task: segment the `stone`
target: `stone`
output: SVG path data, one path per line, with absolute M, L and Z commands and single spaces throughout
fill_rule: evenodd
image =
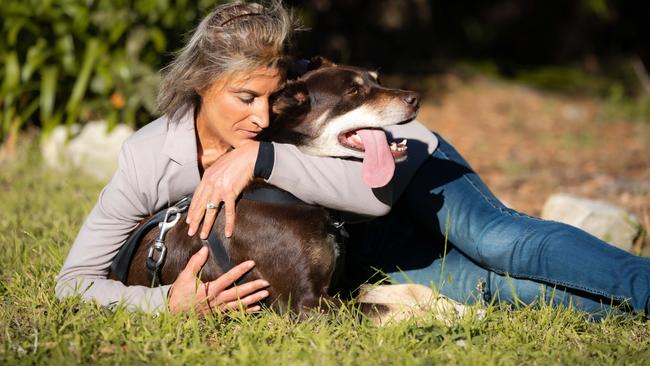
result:
M 41 143 L 41 150 L 46 166 L 59 171 L 70 169 L 75 169 L 100 181 L 108 181 L 112 176 L 117 168 L 117 159 L 123 142 L 134 132 L 132 128 L 123 124 L 118 125 L 108 134 L 107 122 L 103 121 L 86 122 L 83 126 L 73 125 L 70 130 L 73 135 L 71 140 L 67 141 L 68 131 L 67 127 L 63 126 L 56 127 L 49 136 L 43 139 Z
M 581 198 L 562 193 L 551 195 L 544 204 L 541 216 L 542 219 L 561 222 L 581 229 L 609 243 L 622 249 L 636 254 L 640 253 L 642 244 L 640 239 L 643 232 L 643 228 L 638 218 L 633 214 L 623 209 L 603 201 Z
M 48 168 L 56 170 L 62 170 L 67 164 L 65 160 L 65 150 L 68 140 L 68 128 L 65 126 L 59 126 L 54 128 L 49 135 L 42 138 L 40 143 L 41 153 L 45 164 Z M 74 135 L 79 133 L 80 125 L 76 124 L 70 127 L 70 134 Z

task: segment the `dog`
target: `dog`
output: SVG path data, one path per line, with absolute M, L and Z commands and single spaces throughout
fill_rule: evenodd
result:
M 384 87 L 378 82 L 377 73 L 356 67 L 336 65 L 326 60 L 318 58 L 310 63 L 310 70 L 297 80 L 289 81 L 270 98 L 271 124 L 258 136 L 259 140 L 293 144 L 306 153 L 322 156 L 363 159 L 363 179 L 371 187 L 381 187 L 389 182 L 394 172 L 395 163 L 404 160 L 407 155 L 406 141 L 389 143 L 382 127 L 412 121 L 419 110 L 419 95 L 415 92 Z M 328 293 L 334 272 L 343 244 L 335 215 L 325 208 L 298 202 L 268 202 L 245 198 L 246 194 L 261 189 L 280 190 L 257 179 L 238 201 L 236 208 L 237 225 L 231 237 L 227 239 L 219 229 L 224 227 L 225 213 L 219 212 L 211 234 L 220 240 L 231 264 L 251 259 L 257 264 L 245 277 L 246 281 L 262 278 L 270 283 L 268 290 L 270 294 L 264 302 L 276 311 L 305 314 L 314 309 L 322 309 L 322 303 L 333 300 Z M 203 245 L 197 236 L 187 237 L 186 212 L 166 235 L 165 242 L 167 249 L 166 258 L 159 271 L 158 279 L 161 284 L 173 283 L 188 261 Z M 152 285 L 153 275 L 145 268 L 149 245 L 138 245 L 128 267 L 127 285 Z M 228 267 L 218 260 L 218 253 L 211 247 L 210 256 L 201 273 L 201 281 L 211 281 L 224 274 Z M 158 237 L 160 230 L 153 227 L 140 243 L 151 243 Z M 109 278 L 116 278 L 113 272 Z

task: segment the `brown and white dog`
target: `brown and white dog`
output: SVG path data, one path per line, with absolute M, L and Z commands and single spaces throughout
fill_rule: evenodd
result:
M 387 184 L 392 177 L 396 162 L 406 158 L 406 141 L 388 143 L 383 127 L 409 121 L 416 117 L 419 106 L 419 95 L 414 92 L 383 87 L 379 84 L 376 73 L 355 67 L 339 66 L 320 59 L 311 64 L 317 66 L 297 80 L 286 83 L 284 87 L 272 96 L 271 125 L 258 136 L 261 140 L 293 144 L 306 153 L 322 156 L 363 158 L 363 178 L 370 187 L 379 187 Z M 329 299 L 328 292 L 341 243 L 332 214 L 326 208 L 300 203 L 283 203 L 263 202 L 241 198 L 237 204 L 237 225 L 231 238 L 226 238 L 219 229 L 224 227 L 225 213 L 219 212 L 214 228 L 231 262 L 237 263 L 250 259 L 256 260 L 256 267 L 245 276 L 247 280 L 262 278 L 270 282 L 270 296 L 264 302 L 279 311 L 289 310 L 302 315 L 307 310 L 319 307 L 322 299 Z M 167 255 L 160 271 L 160 283 L 166 284 L 172 283 L 191 257 L 203 245 L 199 237 L 187 237 L 188 230 L 184 214 L 166 237 Z M 144 238 L 132 258 L 128 273 L 127 285 L 151 285 L 152 278 L 145 265 L 149 244 L 158 236 L 159 230 L 155 227 Z M 200 276 L 203 281 L 210 281 L 223 274 L 224 270 L 212 252 Z M 247 190 L 252 190 L 268 184 L 255 181 Z

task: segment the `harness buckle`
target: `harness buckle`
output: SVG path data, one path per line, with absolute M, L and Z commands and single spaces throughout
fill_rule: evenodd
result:
M 167 232 L 173 228 L 180 219 L 182 212 L 188 207 L 179 207 L 179 204 L 185 200 L 176 205 L 169 208 L 166 212 L 163 221 L 159 223 L 160 231 L 159 235 L 155 242 L 149 247 L 146 263 L 148 269 L 155 274 L 165 260 L 167 249 L 164 243 Z M 157 259 L 156 257 L 156 253 L 158 253 Z

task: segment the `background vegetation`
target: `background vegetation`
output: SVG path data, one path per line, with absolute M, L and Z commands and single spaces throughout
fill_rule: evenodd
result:
M 159 78 L 158 70 L 167 63 L 175 50 L 179 48 L 185 34 L 191 30 L 201 15 L 219 1 L 206 0 L 5 0 L 0 7 L 1 30 L 0 37 L 0 77 L 2 84 L 0 91 L 0 105 L 1 119 L 0 140 L 4 140 L 27 124 L 39 126 L 46 132 L 61 123 L 70 124 L 104 117 L 112 124 L 123 122 L 133 125 L 148 122 L 155 111 L 155 96 Z
M 308 54 L 320 54 L 344 62 L 378 68 L 385 72 L 402 75 L 411 74 L 418 76 L 457 70 L 503 77 L 544 89 L 576 95 L 590 95 L 605 99 L 612 106 L 613 116 L 644 122 L 650 120 L 650 81 L 647 70 L 650 63 L 650 41 L 644 29 L 650 22 L 650 11 L 632 1 L 618 0 L 580 0 L 576 1 L 546 0 L 443 1 L 439 0 L 352 0 L 297 0 L 289 2 L 300 8 L 313 31 L 302 34 L 300 49 Z M 406 86 L 419 90 L 427 90 L 427 86 L 416 83 Z
M 650 80 L 645 67 L 650 59 L 649 42 L 643 31 L 650 21 L 650 13 L 638 8 L 632 1 L 614 0 L 548 1 L 537 0 L 523 2 L 512 0 L 483 1 L 393 0 L 305 0 L 289 2 L 312 31 L 302 33 L 297 42 L 298 56 L 324 55 L 337 61 L 381 68 L 388 73 L 423 74 L 461 68 L 514 78 L 533 85 L 574 93 L 593 94 L 609 99 L 623 114 L 643 121 L 650 113 Z M 118 122 L 140 125 L 150 121 L 155 111 L 155 96 L 160 70 L 170 59 L 203 14 L 221 0 L 4 0 L 0 10 L 1 27 L 0 40 L 0 141 L 5 141 L 27 125 L 37 126 L 47 132 L 58 125 L 104 118 L 112 125 Z

